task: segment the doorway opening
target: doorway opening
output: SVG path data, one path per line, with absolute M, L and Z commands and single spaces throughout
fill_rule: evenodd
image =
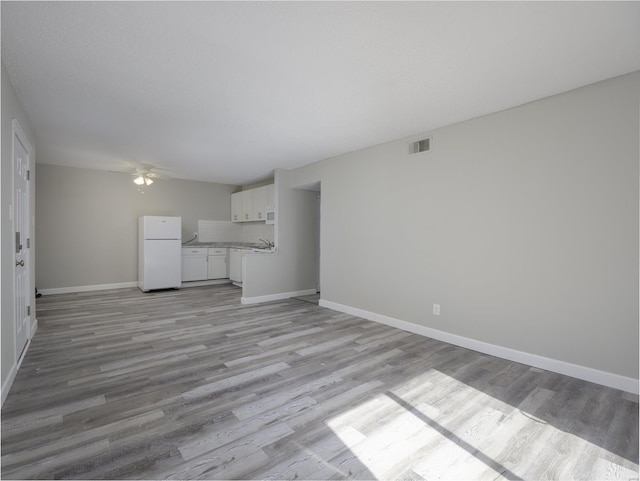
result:
M 309 297 L 308 301 L 318 303 L 322 287 L 321 258 L 321 231 L 322 219 L 321 212 L 322 208 L 321 197 L 321 182 L 319 181 L 314 182 L 294 187 L 296 189 L 310 191 L 315 193 L 315 203 L 313 207 L 313 212 L 311 213 L 314 217 L 314 231 L 312 235 L 312 241 L 314 242 L 315 252 L 315 259 L 314 263 L 315 269 L 315 278 L 316 296 L 307 296 Z

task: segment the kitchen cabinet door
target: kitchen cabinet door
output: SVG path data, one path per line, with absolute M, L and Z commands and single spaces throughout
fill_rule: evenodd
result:
M 231 218 L 232 222 L 239 222 L 262 221 L 266 221 L 266 208 L 274 208 L 274 185 L 271 184 L 257 188 L 245 190 L 231 195 Z
M 207 279 L 222 279 L 228 277 L 227 268 L 227 256 L 208 256 L 208 272 Z
M 253 216 L 256 221 L 263 221 L 266 219 L 265 210 L 267 206 L 267 186 L 263 186 L 255 189 L 253 189 L 253 203 L 254 207 L 253 212 Z
M 254 189 L 250 189 L 241 192 L 242 196 L 242 221 L 252 221 L 256 220 L 254 216 Z
M 243 218 L 242 205 L 242 192 L 238 192 L 231 195 L 231 222 L 242 222 Z
M 181 278 L 182 282 L 193 281 L 207 280 L 207 257 L 205 256 L 182 256 Z

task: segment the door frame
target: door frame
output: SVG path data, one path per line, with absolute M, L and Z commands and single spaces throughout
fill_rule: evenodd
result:
M 322 218 L 321 214 L 322 210 L 321 206 L 322 204 L 322 197 L 321 190 L 319 190 L 316 197 L 317 221 L 317 253 L 316 266 L 317 270 L 316 277 L 316 289 L 318 293 L 322 293 L 321 286 L 321 240 L 322 222 Z
M 16 269 L 15 262 L 13 262 L 13 287 L 14 307 L 13 311 L 14 339 L 14 343 L 16 370 L 19 366 L 27 350 L 33 334 L 32 323 L 35 316 L 35 306 L 32 305 L 34 288 L 32 276 L 32 257 L 31 253 L 32 245 L 26 243 L 26 239 L 31 239 L 31 217 L 32 210 L 31 193 L 31 184 L 29 179 L 27 183 L 26 207 L 25 211 L 27 233 L 24 239 L 26 251 L 25 257 L 27 266 L 26 268 L 28 305 L 31 306 L 31 311 L 27 316 L 27 324 L 26 328 L 27 340 L 24 348 L 18 346 L 17 313 L 15 307 L 15 303 L 17 294 L 16 275 Z M 12 251 L 15 255 L 16 249 L 15 240 L 16 221 L 15 217 L 16 173 L 15 157 L 16 151 L 16 141 L 20 142 L 26 151 L 28 158 L 28 170 L 32 171 L 32 155 L 33 149 L 27 137 L 21 127 L 17 119 L 13 119 L 12 124 L 12 200 L 11 214 L 13 238 Z

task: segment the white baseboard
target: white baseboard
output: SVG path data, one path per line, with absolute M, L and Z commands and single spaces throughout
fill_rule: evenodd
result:
M 274 294 L 261 296 L 249 297 L 241 297 L 241 304 L 253 304 L 272 301 L 286 299 L 293 297 L 299 296 L 312 295 L 317 293 L 316 288 L 305 290 L 281 293 Z
M 11 387 L 14 381 L 18 371 L 24 359 L 29 348 L 31 343 L 31 339 L 29 339 L 25 347 L 21 357 L 19 358 L 17 363 L 14 362 L 7 378 L 1 387 L 1 402 L 0 406 L 3 405 L 9 393 Z M 35 331 L 31 331 L 31 338 L 32 338 Z M 36 323 L 37 326 L 37 320 Z
M 427 337 L 501 358 L 569 376 L 628 392 L 638 395 L 640 388 L 639 380 L 591 368 L 570 363 L 504 347 L 441 331 L 383 315 L 321 299 L 318 305 L 328 308 L 384 324 Z
M 0 406 L 3 405 L 6 399 L 17 374 L 17 371 L 19 366 L 14 363 L 11 368 L 8 377 L 2 385 L 1 390 L 1 402 Z
M 138 281 L 133 281 L 131 282 L 79 286 L 56 288 L 42 289 L 38 291 L 44 295 L 61 294 L 105 290 L 125 288 L 138 287 Z M 204 286 L 210 285 L 227 284 L 231 282 L 229 279 L 217 279 L 215 280 L 182 282 L 180 287 L 182 288 Z
M 23 361 L 30 346 L 31 342 L 33 338 L 38 327 L 38 323 L 37 318 L 34 317 L 31 324 L 30 338 L 27 343 L 22 356 L 18 361 L 18 363 L 13 363 L 11 369 L 7 378 L 1 387 L 1 391 L 0 396 L 1 397 L 0 406 L 4 404 L 19 369 Z
M 42 289 L 38 291 L 44 295 L 62 294 L 93 291 L 125 288 L 138 287 L 138 282 L 136 281 L 129 282 L 108 284 L 104 284 L 80 286 L 57 288 Z

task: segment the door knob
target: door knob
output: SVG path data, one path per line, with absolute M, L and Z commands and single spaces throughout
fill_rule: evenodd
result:
M 21 261 L 16 261 L 16 266 L 20 266 L 23 267 L 24 265 L 24 260 L 19 260 Z

